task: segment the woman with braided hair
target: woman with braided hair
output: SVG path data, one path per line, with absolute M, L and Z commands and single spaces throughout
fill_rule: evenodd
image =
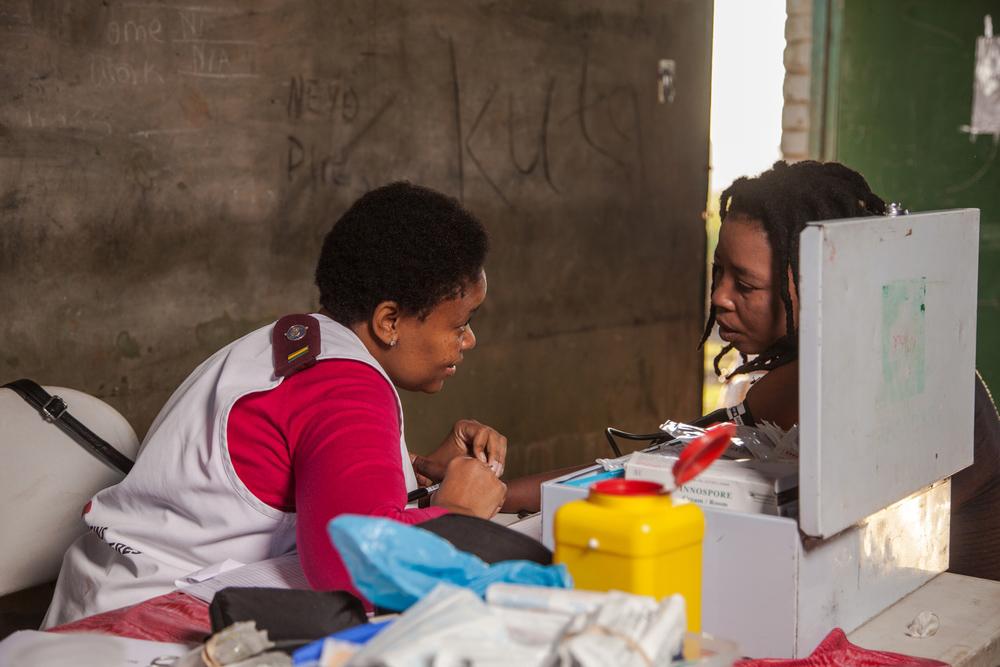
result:
M 797 323 L 798 239 L 807 222 L 885 214 L 885 202 L 871 191 L 863 176 L 839 163 L 800 162 L 792 165 L 780 161 L 757 177 L 737 179 L 720 197 L 721 228 L 712 271 L 711 303 L 702 344 L 718 323 L 720 337 L 728 343 L 714 360 L 715 371 L 721 376 L 720 361 L 734 349 L 739 352 L 743 363 L 727 375 L 727 381 L 746 374 L 758 380 L 763 372 L 774 371 L 763 386 L 773 385 L 782 400 L 761 402 L 767 392 L 751 390 L 746 396 L 750 414 L 788 428 L 797 421 Z
M 742 362 L 725 377 L 728 383 L 739 377 L 751 377 L 745 396 L 732 396 L 725 415 L 712 413 L 697 421 L 704 423 L 730 418 L 751 425 L 767 420 L 786 429 L 798 423 L 798 239 L 808 222 L 886 214 L 886 203 L 871 190 L 863 176 L 841 164 L 808 161 L 790 164 L 780 161 L 758 176 L 738 178 L 720 197 L 721 226 L 712 269 L 711 303 L 702 341 L 707 340 L 716 325 L 726 345 L 714 361 L 715 371 L 721 375 L 720 362 L 734 349 Z M 951 570 L 958 573 L 1000 580 L 1000 418 L 985 386 L 977 374 L 975 395 L 974 464 L 952 477 Z

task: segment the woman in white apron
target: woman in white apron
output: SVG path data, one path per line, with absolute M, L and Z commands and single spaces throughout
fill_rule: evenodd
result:
M 507 488 L 499 479 L 506 455 L 506 439 L 495 430 L 472 420 L 459 421 L 432 455 L 420 459 L 424 472 L 443 481 L 427 508 L 407 507 L 407 494 L 419 485 L 405 442 L 402 411 L 396 388 L 436 394 L 477 342 L 470 321 L 486 296 L 485 259 L 489 243 L 483 226 L 452 197 L 405 183 L 395 183 L 367 193 L 346 211 L 326 237 L 316 272 L 321 308 L 314 314 L 287 316 L 229 344 L 200 365 L 173 394 L 148 432 L 131 473 L 119 484 L 96 494 L 83 512 L 90 530 L 67 551 L 44 628 L 165 594 L 203 570 L 228 562 L 251 563 L 297 551 L 304 571 L 314 588 L 352 588 L 325 530 L 328 521 L 342 512 L 370 514 L 415 524 L 450 511 L 489 518 L 502 506 Z

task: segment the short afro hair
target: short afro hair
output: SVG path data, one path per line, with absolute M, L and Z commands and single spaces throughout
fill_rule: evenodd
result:
M 466 286 L 477 281 L 490 245 L 483 225 L 455 199 L 430 189 L 406 182 L 395 182 L 370 191 L 357 200 L 339 219 L 325 238 L 315 275 L 322 306 L 341 324 L 349 326 L 369 318 L 382 301 L 396 301 L 403 312 L 423 318 L 440 302 L 460 294 Z

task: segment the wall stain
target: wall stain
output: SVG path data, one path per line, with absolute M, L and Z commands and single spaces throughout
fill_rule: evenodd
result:
M 145 149 L 141 149 L 134 152 L 128 159 L 128 168 L 136 185 L 143 191 L 148 191 L 152 189 L 156 181 L 156 174 L 159 168 L 150 151 Z
M 200 347 L 209 351 L 214 352 L 247 333 L 261 326 L 265 323 L 258 320 L 242 319 L 232 319 L 227 312 L 220 317 L 204 321 L 195 325 L 195 337 Z M 274 318 L 267 318 L 267 323 Z
M 188 126 L 196 128 L 202 128 L 208 125 L 211 118 L 210 108 L 207 101 L 197 90 L 190 88 L 185 88 L 178 101 L 183 113 Z
M 117 337 L 115 344 L 116 349 L 121 356 L 125 358 L 137 358 L 141 355 L 139 343 L 132 337 L 128 331 L 120 331 Z
M 0 199 L 0 210 L 7 211 L 13 211 L 19 209 L 24 204 L 27 199 L 26 196 L 20 194 L 18 190 L 14 189 L 7 192 Z

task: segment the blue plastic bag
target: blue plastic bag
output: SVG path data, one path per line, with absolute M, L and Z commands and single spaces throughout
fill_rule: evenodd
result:
M 328 524 L 329 534 L 359 592 L 375 605 L 397 611 L 406 609 L 442 582 L 465 587 L 482 596 L 491 584 L 500 582 L 563 588 L 571 588 L 572 581 L 564 565 L 545 566 L 525 560 L 507 561 L 489 565 L 474 555 L 458 550 L 448 541 L 426 530 L 387 519 L 347 514 L 337 517 Z
M 321 657 L 324 643 L 327 639 L 331 639 L 358 644 L 364 644 L 389 626 L 394 621 L 390 620 L 374 623 L 367 623 L 351 627 L 334 633 L 295 650 L 292 655 L 293 665 L 317 665 Z

